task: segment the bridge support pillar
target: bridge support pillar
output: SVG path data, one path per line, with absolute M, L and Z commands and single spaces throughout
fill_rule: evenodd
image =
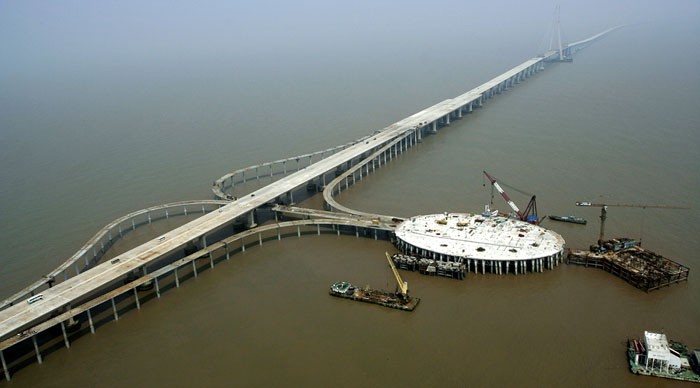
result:
M 450 125 L 450 117 L 451 113 L 448 113 L 445 117 L 445 125 Z
M 157 276 L 152 280 L 154 280 L 156 289 L 156 294 L 159 299 L 161 296 L 159 285 L 158 278 Z
M 133 288 L 134 295 L 137 308 L 138 309 L 140 310 L 140 301 L 138 297 L 138 293 L 137 288 Z
M 4 355 L 2 350 L 0 350 L 0 360 L 2 364 L 3 368 L 4 374 L 6 381 L 11 381 L 11 378 Z
M 432 124 L 431 133 L 436 134 L 437 132 L 437 121 L 438 120 L 432 122 Z
M 252 210 L 249 214 L 249 221 L 248 226 L 249 228 L 253 228 L 257 226 L 257 225 L 255 222 L 255 210 Z
M 36 335 L 33 335 L 32 338 L 33 343 L 35 350 L 36 355 L 38 363 L 42 365 L 43 361 L 39 348 L 36 337 Z
M 95 332 L 94 324 L 92 318 L 91 314 L 90 309 L 87 309 L 88 320 L 91 332 L 91 334 L 94 334 Z
M 111 298 L 111 303 L 113 308 L 113 312 L 116 322 L 118 319 L 118 314 L 115 301 L 114 302 L 114 298 Z
M 64 322 L 62 322 L 60 323 L 65 345 L 68 350 L 70 348 L 70 344 L 67 336 L 67 332 L 66 331 Z

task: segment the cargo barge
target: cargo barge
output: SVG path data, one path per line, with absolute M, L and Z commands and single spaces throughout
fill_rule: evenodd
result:
M 667 339 L 666 334 L 655 333 L 644 331 L 644 339 L 629 339 L 627 353 L 631 372 L 638 375 L 645 375 L 700 383 L 700 367 L 698 363 L 700 355 L 700 350 L 696 350 L 691 354 L 685 345 L 679 342 Z
M 578 224 L 585 225 L 587 224 L 587 220 L 580 217 L 570 216 L 565 216 L 549 215 L 548 218 L 555 221 L 565 222 Z
M 351 284 L 343 281 L 334 283 L 330 288 L 329 294 L 338 297 L 358 301 L 376 304 L 383 306 L 406 311 L 413 311 L 421 299 L 409 296 L 403 296 L 399 293 L 393 293 L 372 289 L 368 287 L 363 289 L 355 287 Z
M 571 250 L 567 256 L 567 263 L 586 267 L 599 268 L 619 277 L 638 288 L 647 292 L 666 286 L 688 280 L 689 268 L 665 257 L 639 247 L 635 240 L 624 238 L 603 241 L 600 245 L 592 246 L 590 251 L 580 250 Z
M 394 275 L 397 282 L 397 291 L 394 293 L 371 289 L 367 287 L 363 289 L 355 287 L 348 282 L 343 281 L 332 284 L 329 291 L 330 295 L 353 300 L 381 305 L 387 307 L 408 311 L 413 311 L 421 299 L 409 296 L 408 289 L 408 283 L 403 280 L 389 254 L 385 251 L 385 255 L 390 268 Z

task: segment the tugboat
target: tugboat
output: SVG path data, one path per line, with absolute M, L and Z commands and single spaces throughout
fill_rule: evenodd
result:
M 357 288 L 350 283 L 345 281 L 334 282 L 331 286 L 329 292 L 330 295 L 343 298 L 370 303 L 377 304 L 387 307 L 408 311 L 413 311 L 420 301 L 420 298 L 416 298 L 408 295 L 408 283 L 402 280 L 390 256 L 385 253 L 390 266 L 394 274 L 398 284 L 397 291 L 393 293 L 368 288 Z
M 549 215 L 548 218 L 549 218 L 556 221 L 572 223 L 580 224 L 584 225 L 587 224 L 587 220 L 579 217 L 571 216 L 563 216 Z

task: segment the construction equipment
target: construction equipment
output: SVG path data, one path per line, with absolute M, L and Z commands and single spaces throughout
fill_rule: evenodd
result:
M 534 194 L 532 197 L 523 213 L 519 209 L 508 195 L 501 187 L 494 177 L 493 177 L 485 171 L 483 171 L 484 175 L 488 178 L 491 183 L 492 187 L 491 204 L 493 204 L 493 187 L 497 190 L 505 200 L 517 216 L 518 219 L 534 224 L 539 224 L 539 219 L 537 214 L 536 197 Z
M 403 299 L 408 299 L 408 282 L 403 281 L 388 252 L 385 252 L 386 257 L 397 281 L 398 285 L 397 294 Z
M 671 209 L 689 209 L 689 207 L 678 206 L 674 205 L 655 205 L 633 204 L 619 203 L 615 204 L 593 203 L 584 201 L 582 202 L 576 202 L 576 206 L 591 207 L 601 207 L 601 213 L 600 218 L 601 220 L 599 237 L 598 241 L 598 245 L 601 245 L 604 240 L 605 221 L 607 217 L 607 207 L 621 207 L 640 208 L 644 209 L 648 208 Z

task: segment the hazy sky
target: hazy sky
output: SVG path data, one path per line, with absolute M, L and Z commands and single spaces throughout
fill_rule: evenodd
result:
M 700 2 L 693 0 L 664 2 L 631 0 L 617 1 L 480 1 L 446 0 L 430 1 L 251 1 L 60 1 L 8 0 L 0 3 L 0 45 L 3 49 L 0 80 L 15 76 L 46 76 L 69 69 L 81 72 L 86 69 L 101 68 L 105 71 L 117 71 L 122 67 L 155 67 L 170 61 L 195 66 L 202 61 L 242 62 L 293 61 L 309 58 L 322 61 L 325 53 L 337 51 L 360 55 L 365 51 L 386 51 L 388 56 L 416 50 L 429 53 L 431 47 L 446 47 L 445 41 L 459 44 L 472 39 L 485 39 L 491 35 L 522 36 L 523 41 L 532 41 L 533 52 L 541 42 L 552 19 L 555 4 L 560 3 L 564 40 L 574 41 L 614 25 L 659 20 L 700 21 Z

